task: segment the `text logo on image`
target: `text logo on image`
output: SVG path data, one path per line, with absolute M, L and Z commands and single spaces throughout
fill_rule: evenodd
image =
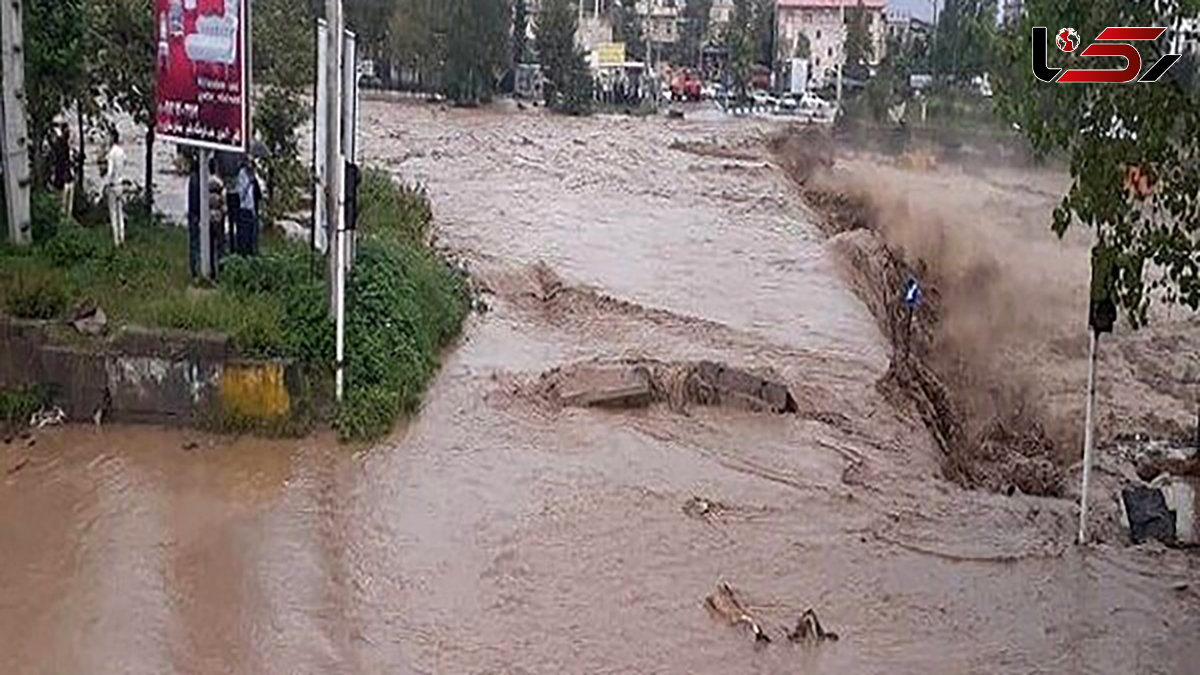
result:
M 1046 27 L 1034 27 L 1032 33 L 1032 66 L 1035 77 L 1044 82 L 1069 83 L 1127 83 L 1136 81 L 1147 83 L 1157 82 L 1182 56 L 1178 54 L 1165 54 L 1145 74 L 1138 78 L 1142 68 L 1141 54 L 1132 42 L 1158 40 L 1167 29 L 1160 27 L 1109 27 L 1100 32 L 1094 43 L 1079 51 L 1080 41 L 1077 31 L 1072 28 L 1062 28 L 1055 35 L 1055 44 L 1062 51 L 1069 54 L 1077 53 L 1082 57 L 1120 57 L 1126 60 L 1126 67 L 1119 69 L 1074 69 L 1050 68 L 1047 64 L 1047 38 L 1048 32 Z

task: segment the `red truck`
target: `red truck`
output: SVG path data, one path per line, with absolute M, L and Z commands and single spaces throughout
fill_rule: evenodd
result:
M 701 80 L 694 70 L 690 69 L 682 69 L 675 72 L 671 81 L 671 95 L 673 100 L 678 101 L 699 101 L 701 98 L 702 84 Z

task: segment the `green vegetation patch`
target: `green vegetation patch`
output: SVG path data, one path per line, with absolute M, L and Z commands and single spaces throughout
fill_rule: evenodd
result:
M 105 310 L 110 323 L 226 334 L 238 355 L 248 358 L 289 358 L 300 364 L 315 390 L 331 391 L 336 338 L 326 295 L 324 261 L 313 259 L 307 245 L 267 232 L 259 257 L 225 257 L 216 284 L 193 286 L 188 269 L 187 230 L 130 213 L 125 247 L 114 248 L 106 227 L 85 227 L 61 217 L 48 205 L 35 211 L 38 236 L 33 245 L 22 249 L 0 244 L 0 312 L 28 319 L 66 320 L 79 302 L 94 302 Z M 344 404 L 331 413 L 343 438 L 361 440 L 386 435 L 400 414 L 415 411 L 438 365 L 438 351 L 457 336 L 470 306 L 465 278 L 427 244 L 433 215 L 425 190 L 397 183 L 385 171 L 367 170 L 360 193 L 359 256 L 347 289 L 346 388 Z M 307 402 L 305 415 L 319 414 Z
M 337 415 L 337 426 L 344 439 L 368 439 L 388 433 L 399 414 L 416 411 L 427 384 L 438 368 L 438 351 L 458 335 L 470 305 L 465 277 L 425 244 L 430 215 L 424 192 L 398 185 L 385 173 L 370 170 L 364 178 L 359 255 L 348 290 L 347 314 L 346 393 Z

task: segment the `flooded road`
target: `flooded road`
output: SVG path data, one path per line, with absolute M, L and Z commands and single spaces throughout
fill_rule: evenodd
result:
M 369 448 L 339 447 L 328 435 L 286 443 L 148 428 L 62 428 L 4 446 L 0 502 L 0 673 L 1030 673 L 1187 673 L 1200 654 L 1200 570 L 1192 555 L 1160 549 L 1133 550 L 1115 542 L 1082 549 L 1071 546 L 1076 514 L 1070 501 L 963 491 L 941 479 L 932 443 L 919 418 L 890 404 L 873 386 L 887 369 L 889 350 L 872 317 L 837 274 L 834 260 L 795 192 L 756 145 L 763 129 L 750 122 L 551 118 L 528 111 L 447 111 L 436 107 L 370 103 L 363 108 L 364 158 L 430 187 L 441 242 L 468 260 L 492 311 L 472 318 L 431 389 L 421 413 L 387 440 Z M 632 358 L 716 360 L 746 368 L 769 368 L 792 387 L 800 413 L 776 417 L 719 407 L 625 411 L 555 408 L 526 385 L 551 368 L 582 361 Z M 774 640 L 766 647 L 709 615 L 703 601 L 722 581 L 734 587 Z M 840 641 L 793 646 L 782 636 L 811 607 Z M 700 513 L 684 507 L 696 496 L 714 505 Z

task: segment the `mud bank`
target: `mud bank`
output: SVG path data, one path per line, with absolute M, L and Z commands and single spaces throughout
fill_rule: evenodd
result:
M 1072 231 L 1064 241 L 1055 240 L 1037 214 L 1048 212 L 1060 193 L 1052 173 L 1028 168 L 999 170 L 987 176 L 976 170 L 914 161 L 909 153 L 891 158 L 834 145 L 829 139 L 796 132 L 775 135 L 767 144 L 814 211 L 842 266 L 842 272 L 893 347 L 890 368 L 878 386 L 894 401 L 917 412 L 942 451 L 944 475 L 967 487 L 1063 496 L 1081 445 L 1083 359 L 1087 338 L 1080 318 L 1086 311 L 1086 232 Z M 1102 440 L 1136 431 L 1167 438 L 1178 437 L 1195 395 L 1199 365 L 1172 347 L 1148 353 L 1147 342 L 1195 349 L 1194 318 L 1172 322 L 1169 310 L 1159 309 L 1159 325 L 1136 334 L 1123 328 L 1111 339 L 1118 355 L 1102 357 Z M 920 279 L 925 301 L 910 323 L 899 297 L 908 278 Z

